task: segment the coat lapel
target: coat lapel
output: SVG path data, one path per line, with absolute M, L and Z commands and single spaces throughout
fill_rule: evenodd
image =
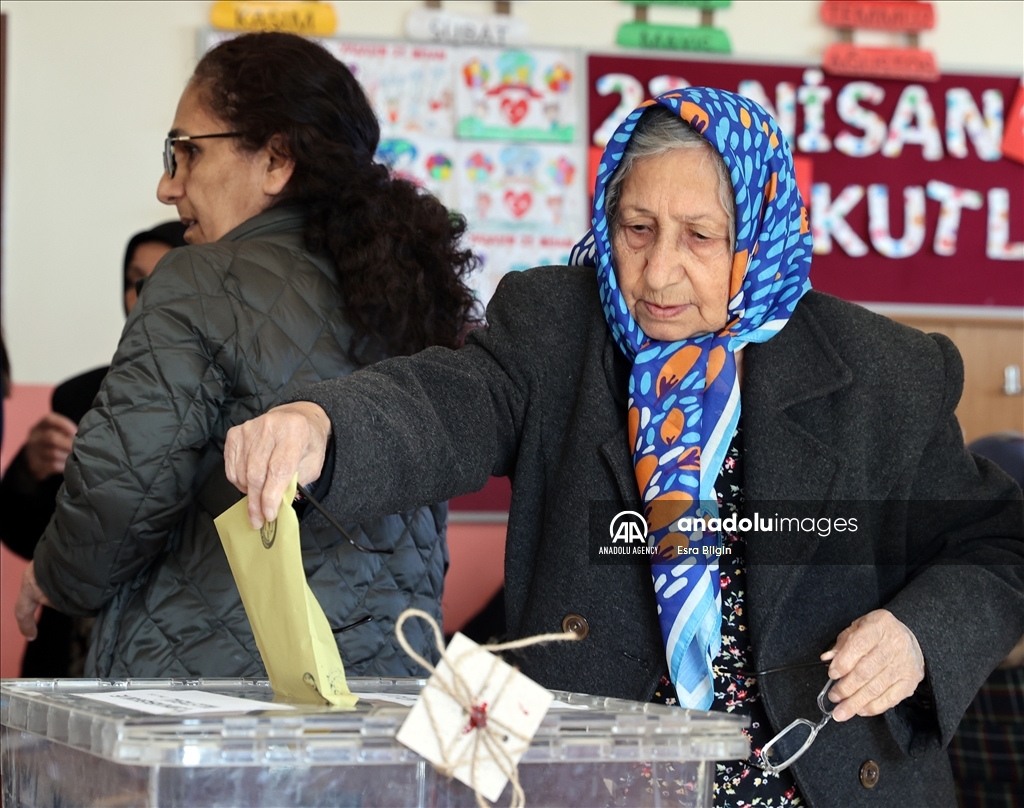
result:
M 836 483 L 843 461 L 828 445 L 828 435 L 814 434 L 808 429 L 807 414 L 817 408 L 828 407 L 827 396 L 853 383 L 852 373 L 806 306 L 798 306 L 791 320 L 777 336 L 765 344 L 751 345 L 745 350 L 742 407 L 744 430 L 744 488 L 749 510 L 758 510 L 763 518 L 785 510 L 787 503 L 804 503 L 800 507 L 789 506 L 805 515 L 828 516 L 834 505 Z M 770 637 L 781 608 L 819 545 L 816 532 L 747 533 L 748 595 L 753 608 L 748 609 L 754 646 L 759 652 L 758 666 L 778 664 L 779 660 L 764 658 L 765 643 L 760 639 Z
M 627 428 L 625 426 L 600 445 L 600 452 L 609 465 L 624 502 L 629 507 L 639 506 L 639 493 L 631 455 L 628 446 L 629 441 Z M 621 412 L 625 412 L 628 402 L 627 394 L 630 370 L 629 363 L 618 349 L 610 335 L 606 338 L 603 354 L 603 364 L 606 378 L 615 401 Z

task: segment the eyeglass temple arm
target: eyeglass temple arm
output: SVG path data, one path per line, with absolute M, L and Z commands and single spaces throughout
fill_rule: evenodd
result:
M 298 484 L 298 490 L 309 503 L 326 518 L 335 529 L 354 547 L 362 552 L 370 554 L 394 554 L 394 549 L 383 549 L 367 548 L 356 542 L 350 534 L 313 496 L 310 490 L 305 486 Z
M 235 137 L 241 136 L 244 133 L 232 131 L 233 132 L 216 133 L 197 135 L 185 135 L 169 136 L 165 139 L 170 142 L 182 142 L 201 139 Z

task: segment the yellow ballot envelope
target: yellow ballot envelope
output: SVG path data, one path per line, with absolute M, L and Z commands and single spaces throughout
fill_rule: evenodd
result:
M 322 704 L 326 702 L 339 707 L 353 707 L 358 699 L 348 688 L 342 660 L 327 618 L 308 585 L 302 564 L 298 518 L 292 506 L 297 488 L 297 476 L 286 490 L 277 521 L 265 523 L 260 530 L 253 529 L 248 519 L 247 496 L 217 517 L 215 523 L 272 687 L 278 697 L 289 702 Z

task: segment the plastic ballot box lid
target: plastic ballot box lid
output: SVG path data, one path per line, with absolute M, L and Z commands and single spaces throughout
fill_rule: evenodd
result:
M 475 806 L 473 790 L 442 773 L 394 739 L 426 680 L 352 677 L 348 685 L 360 698 L 354 709 L 278 704 L 267 681 L 234 679 L 10 680 L 0 681 L 0 769 L 5 806 L 327 806 Z M 746 717 L 556 691 L 555 699 L 519 765 L 519 777 L 528 805 L 656 805 L 710 806 L 715 760 L 743 759 L 750 753 L 745 735 Z M 508 803 L 512 787 L 507 787 L 499 803 Z

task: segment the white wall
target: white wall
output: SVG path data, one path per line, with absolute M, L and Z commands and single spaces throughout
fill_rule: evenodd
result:
M 155 200 L 162 143 L 179 94 L 195 63 L 197 30 L 206 24 L 209 2 L 37 2 L 10 0 L 0 3 L 8 18 L 7 125 L 3 237 L 3 325 L 16 383 L 52 383 L 109 360 L 122 327 L 120 269 L 124 245 L 130 233 L 175 215 Z M 922 46 L 935 50 L 943 69 L 974 68 L 1013 73 L 1024 71 L 1024 5 L 1020 2 L 972 2 L 937 2 L 938 30 L 922 36 Z M 736 0 L 731 8 L 718 14 L 715 22 L 729 31 L 737 58 L 818 59 L 835 35 L 818 21 L 819 3 Z M 534 43 L 611 50 L 618 24 L 633 17 L 631 7 L 613 0 L 561 2 L 534 0 L 513 3 L 513 13 L 528 21 Z M 340 35 L 400 37 L 405 13 L 420 3 L 402 0 L 391 2 L 336 2 Z M 652 7 L 651 21 L 696 23 L 694 10 Z M 489 12 L 491 2 L 446 2 L 452 10 Z

